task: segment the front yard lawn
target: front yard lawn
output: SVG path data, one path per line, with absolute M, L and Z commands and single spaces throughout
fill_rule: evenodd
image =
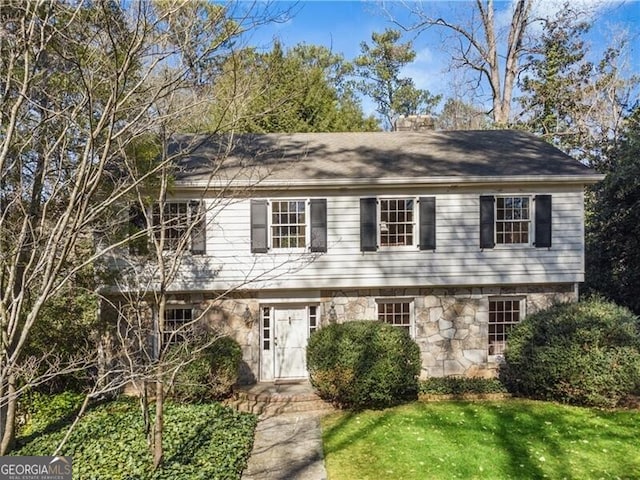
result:
M 140 409 L 135 399 L 123 399 L 92 407 L 79 422 L 60 454 L 73 457 L 73 480 L 160 479 L 239 479 L 250 453 L 253 442 L 253 434 L 257 420 L 254 415 L 239 413 L 215 403 L 194 405 L 188 404 L 167 403 L 165 411 L 164 462 L 162 469 L 152 472 L 151 457 L 146 443 Z M 51 414 L 49 421 L 39 418 L 18 437 L 19 448 L 10 453 L 14 455 L 51 455 L 66 432 L 72 418 L 68 416 L 57 417 Z
M 414 403 L 381 411 L 343 412 L 327 416 L 322 423 L 325 459 L 329 480 L 400 479 L 542 479 L 640 479 L 640 454 L 638 448 L 640 436 L 640 411 L 607 411 L 566 406 L 552 403 L 521 400 L 495 402 L 456 402 Z

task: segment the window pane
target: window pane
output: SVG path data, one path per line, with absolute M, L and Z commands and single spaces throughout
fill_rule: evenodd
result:
M 386 323 L 406 329 L 410 333 L 411 324 L 410 307 L 410 302 L 378 302 L 378 320 Z
M 304 201 L 297 200 L 295 201 L 276 201 L 272 202 L 272 242 L 273 248 L 304 248 L 306 245 L 306 228 L 305 205 Z
M 382 199 L 380 202 L 380 245 L 385 246 L 398 246 L 413 245 L 413 209 L 414 201 L 411 199 Z
M 159 205 L 154 205 L 153 212 L 154 233 L 158 241 L 164 236 L 164 241 L 163 250 L 175 250 L 179 248 L 181 242 L 186 241 L 185 236 L 189 226 L 188 202 L 167 202 L 162 207 L 162 216 Z
M 498 197 L 496 203 L 496 242 L 499 244 L 529 244 L 530 214 L 529 204 L 530 197 Z
M 514 300 L 490 300 L 489 305 L 488 345 L 489 347 L 489 355 L 499 355 L 503 354 L 509 332 L 520 320 L 520 313 L 521 299 Z
M 185 308 L 170 308 L 165 310 L 163 329 L 163 343 L 166 345 L 179 343 L 184 341 L 188 332 L 189 322 L 192 322 L 192 310 Z

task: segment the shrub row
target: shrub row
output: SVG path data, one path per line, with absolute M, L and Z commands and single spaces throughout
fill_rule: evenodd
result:
M 445 395 L 484 394 L 492 394 L 507 393 L 507 389 L 498 378 L 474 378 L 452 377 L 433 377 L 420 381 L 419 390 L 420 394 Z

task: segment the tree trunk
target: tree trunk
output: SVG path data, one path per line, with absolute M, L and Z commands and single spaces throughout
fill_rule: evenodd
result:
M 3 407 L 2 424 L 0 428 L 2 428 L 2 439 L 0 442 L 0 455 L 4 456 L 10 451 L 14 444 L 15 436 L 15 422 L 17 402 L 16 389 L 16 379 L 14 374 L 10 374 L 6 386 L 6 394 L 2 397 L 7 399 L 7 405 Z
M 154 469 L 157 469 L 161 464 L 163 460 L 163 427 L 164 389 L 162 377 L 162 367 L 159 365 L 156 381 L 156 390 L 155 417 L 153 441 L 153 458 Z

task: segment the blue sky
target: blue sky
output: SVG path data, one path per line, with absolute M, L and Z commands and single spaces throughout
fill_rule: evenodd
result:
M 303 1 L 299 2 L 276 2 L 275 6 L 282 9 L 292 7 L 292 15 L 287 22 L 263 26 L 248 39 L 249 43 L 269 50 L 274 38 L 278 38 L 286 48 L 299 43 L 326 45 L 334 52 L 343 54 L 348 61 L 358 55 L 361 41 L 370 42 L 372 32 L 380 32 L 389 27 L 397 28 L 389 19 L 383 8 L 383 4 L 404 24 L 411 24 L 417 18 L 409 14 L 407 8 L 396 2 L 334 1 Z M 594 26 L 588 38 L 594 52 L 602 51 L 614 36 L 624 31 L 630 40 L 627 56 L 628 68 L 640 75 L 640 1 L 590 0 L 572 0 L 572 4 L 588 8 L 592 11 Z M 460 81 L 461 73 L 448 71 L 449 56 L 445 51 L 447 39 L 443 39 L 443 29 L 432 29 L 419 34 L 407 33 L 406 40 L 412 40 L 417 54 L 416 61 L 405 69 L 404 75 L 413 78 L 417 86 L 429 89 L 432 93 L 448 95 L 454 88 L 463 93 L 467 89 Z M 424 4 L 429 8 L 448 19 L 455 15 L 463 16 L 471 9 L 468 1 L 432 1 Z M 536 15 L 547 16 L 561 7 L 563 0 L 539 0 L 535 10 Z M 508 21 L 511 1 L 496 1 L 496 18 L 498 23 Z M 373 107 L 369 102 L 364 102 L 365 110 L 372 114 Z M 413 7 L 423 7 L 419 2 L 406 2 Z M 476 103 L 482 102 L 484 98 L 477 98 Z

